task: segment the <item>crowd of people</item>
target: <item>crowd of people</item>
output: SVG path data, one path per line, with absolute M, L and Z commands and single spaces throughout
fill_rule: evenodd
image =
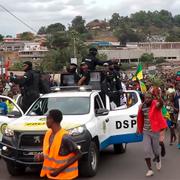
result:
M 134 90 L 138 91 L 142 100 L 142 104 L 139 109 L 137 120 L 138 120 L 137 133 L 143 133 L 144 137 L 143 140 L 145 156 L 145 161 L 147 165 L 148 169 L 146 176 L 152 176 L 154 173 L 151 166 L 151 151 L 154 155 L 153 161 L 156 162 L 156 167 L 159 171 L 161 168 L 161 157 L 166 156 L 166 151 L 164 143 L 165 139 L 165 134 L 168 128 L 170 129 L 170 133 L 169 146 L 176 144 L 180 150 L 180 110 L 179 112 L 180 104 L 180 84 L 176 79 L 175 73 L 168 71 L 161 71 L 157 72 L 152 75 L 145 73 L 142 79 L 146 88 L 146 92 L 142 90 L 139 79 L 133 80 L 133 74 L 126 74 L 125 72 L 121 72 L 119 64 L 117 60 L 101 61 L 96 58 L 97 52 L 97 48 L 90 48 L 88 56 L 84 58 L 79 68 L 76 64 L 69 64 L 66 69 L 66 72 L 61 73 L 61 79 L 60 86 L 75 86 L 90 85 L 91 73 L 95 71 L 97 65 L 101 66 L 101 73 L 100 84 L 102 100 L 105 101 L 104 95 L 109 95 L 110 101 L 118 106 L 122 106 L 122 92 L 125 90 Z M 0 77 L 0 95 L 8 96 L 13 99 L 17 98 L 18 94 L 22 94 L 22 99 L 21 108 L 25 113 L 32 103 L 39 97 L 41 93 L 46 93 L 50 92 L 50 87 L 58 84 L 51 81 L 49 76 L 42 76 L 42 74 L 33 70 L 31 62 L 28 61 L 24 63 L 23 69 L 25 73 L 23 76 L 16 76 L 12 72 L 8 78 L 4 76 Z M 49 112 L 48 121 L 51 120 L 52 128 L 56 128 L 48 133 L 55 134 L 60 131 L 59 123 L 62 119 L 62 113 L 57 110 Z M 7 110 L 11 108 L 11 104 L 7 101 L 5 102 L 0 102 L 0 110 L 2 107 Z M 76 148 L 73 149 L 79 153 L 79 152 L 76 146 L 75 146 L 70 139 L 71 145 Z M 74 159 L 72 164 L 78 160 L 79 156 Z M 37 159 L 41 159 L 43 157 L 38 156 Z M 62 167 L 56 174 L 62 171 Z M 42 83 L 48 81 L 47 85 Z M 44 172 L 43 176 L 49 172 Z M 52 145 L 53 139 L 51 143 Z
M 175 73 L 169 71 L 164 72 L 159 72 L 156 74 L 150 76 L 150 75 L 145 74 L 143 81 L 144 81 L 147 87 L 147 92 L 143 94 L 142 93 L 138 82 L 131 82 L 131 88 L 140 92 L 142 99 L 142 104 L 139 109 L 138 118 L 137 116 L 138 124 L 137 133 L 143 134 L 143 141 L 145 156 L 145 161 L 147 165 L 148 169 L 146 176 L 148 177 L 153 175 L 154 173 L 152 170 L 151 161 L 152 155 L 152 151 L 154 155 L 153 160 L 156 164 L 157 171 L 161 169 L 161 158 L 166 155 L 166 151 L 164 142 L 165 140 L 165 135 L 169 127 L 170 132 L 169 146 L 175 145 L 180 149 L 180 116 L 179 108 L 180 102 L 179 89 L 180 91 L 180 85 L 178 81 L 176 81 L 176 77 Z

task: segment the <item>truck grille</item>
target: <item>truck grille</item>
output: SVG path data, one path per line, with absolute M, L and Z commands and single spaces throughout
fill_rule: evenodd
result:
M 29 135 L 25 134 L 21 136 L 20 141 L 20 148 L 35 147 L 42 147 L 43 145 L 44 134 L 38 134 L 34 135 L 28 134 Z

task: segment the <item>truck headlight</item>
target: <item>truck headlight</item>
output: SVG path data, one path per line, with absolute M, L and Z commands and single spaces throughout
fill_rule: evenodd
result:
M 4 133 L 5 135 L 10 137 L 14 136 L 14 130 L 7 128 L 6 128 Z
M 69 135 L 73 136 L 77 136 L 83 134 L 85 130 L 85 126 L 81 126 L 71 129 L 68 130 L 69 134 Z

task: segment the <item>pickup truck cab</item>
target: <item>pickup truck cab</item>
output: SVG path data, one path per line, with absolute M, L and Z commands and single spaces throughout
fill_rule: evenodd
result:
M 125 104 L 119 107 L 111 107 L 108 95 L 104 98 L 107 100 L 103 103 L 99 90 L 86 90 L 82 88 L 78 89 L 64 90 L 64 91 L 47 94 L 40 97 L 30 108 L 25 114 L 17 120 L 11 123 L 9 123 L 6 129 L 1 143 L 2 147 L 2 158 L 6 161 L 8 170 L 11 175 L 18 175 L 25 171 L 25 168 L 34 166 L 41 167 L 42 162 L 34 162 L 34 153 L 42 152 L 42 148 L 44 135 L 47 129 L 46 124 L 46 116 L 50 109 L 58 109 L 62 111 L 63 115 L 61 126 L 67 130 L 81 149 L 83 156 L 79 163 L 80 174 L 84 176 L 94 176 L 97 172 L 99 152 L 113 144 L 115 153 L 120 153 L 125 152 L 125 144 L 129 143 L 142 141 L 142 136 L 136 134 L 138 106 L 142 103 L 138 92 L 134 91 L 126 91 L 123 93 L 123 97 Z

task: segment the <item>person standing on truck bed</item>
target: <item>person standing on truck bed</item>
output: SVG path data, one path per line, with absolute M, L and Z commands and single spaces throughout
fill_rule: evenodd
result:
M 50 179 L 64 180 L 68 179 L 73 179 L 77 177 L 78 177 L 78 160 L 79 160 L 81 156 L 81 152 L 78 147 L 73 141 L 71 137 L 72 136 L 69 136 L 67 131 L 62 128 L 61 128 L 60 124 L 62 120 L 62 115 L 61 111 L 55 109 L 50 111 L 47 117 L 47 126 L 49 129 L 46 133 L 44 138 L 43 149 L 43 153 L 35 155 L 35 160 L 40 161 L 44 160 L 43 165 L 40 176 L 43 177 L 47 176 L 46 177 Z
M 69 68 L 67 68 L 67 71 L 68 73 L 73 75 L 74 76 L 74 80 L 75 86 L 77 84 L 79 80 L 79 76 L 77 72 L 78 65 L 74 63 L 70 63 Z
M 111 62 L 107 63 L 104 63 L 104 69 L 102 77 L 101 88 L 102 93 L 108 95 L 110 99 L 111 104 L 113 104 L 117 107 L 119 107 L 121 103 L 120 102 L 120 97 L 122 89 L 122 86 L 119 74 L 115 71 L 114 70 L 114 64 Z M 114 109 L 113 106 L 112 109 Z
M 80 70 L 79 77 L 78 86 L 87 85 L 89 84 L 90 78 L 90 72 L 88 66 L 86 62 L 82 62 L 80 66 Z
M 95 70 L 97 65 L 98 65 L 102 66 L 104 63 L 104 62 L 99 60 L 96 56 L 98 53 L 97 49 L 94 47 L 93 47 L 89 49 L 89 53 L 86 58 L 85 58 L 81 61 L 84 62 L 87 64 L 90 71 L 94 71 Z
M 151 162 L 151 153 L 152 151 L 155 157 L 155 158 L 152 160 L 156 162 L 156 166 L 157 170 L 161 170 L 160 148 L 159 143 L 160 132 L 167 128 L 167 124 L 166 121 L 163 116 L 161 111 L 163 104 L 163 100 L 159 97 L 155 100 L 152 95 L 153 94 L 147 93 L 146 92 L 144 103 L 140 106 L 137 119 L 137 133 L 143 133 L 143 142 L 145 154 L 145 159 L 148 169 L 147 173 L 146 174 L 147 177 L 151 176 L 155 173 L 152 171 Z
M 96 56 L 97 56 L 98 52 L 97 48 L 93 47 L 92 46 L 89 50 L 89 54 L 84 58 L 83 58 L 82 62 L 85 62 L 87 64 L 90 71 L 94 71 L 96 70 L 96 66 L 99 65 L 99 66 L 103 66 L 104 63 L 110 63 L 108 62 L 117 63 L 117 60 L 115 59 L 104 61 L 99 60 Z
M 40 96 L 39 87 L 40 75 L 36 71 L 32 70 L 32 63 L 29 61 L 27 61 L 23 63 L 23 70 L 25 71 L 25 75 L 16 77 L 18 76 L 11 77 L 10 81 L 16 83 L 14 84 L 19 84 L 21 88 L 22 100 L 22 107 L 21 107 L 24 113 L 25 113 L 34 101 Z
M 103 61 L 99 60 L 96 56 L 97 56 L 98 52 L 97 48 L 93 47 L 92 46 L 89 50 L 89 55 L 88 53 L 87 57 L 83 58 L 82 62 L 85 62 L 87 64 L 90 71 L 94 71 L 96 70 L 96 66 L 98 65 L 100 66 L 104 66 L 102 65 L 106 62 L 109 63 L 107 62 L 111 62 L 111 60 L 105 61 Z M 112 62 L 114 61 L 113 59 Z

